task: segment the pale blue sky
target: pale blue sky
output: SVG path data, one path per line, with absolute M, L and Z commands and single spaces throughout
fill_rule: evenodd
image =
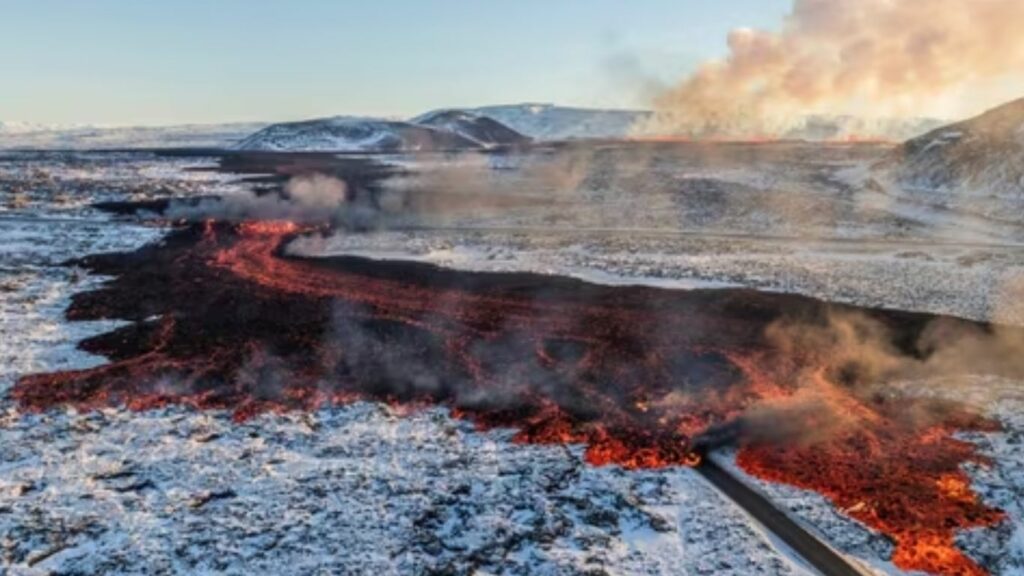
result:
M 704 58 L 724 55 L 726 31 L 739 26 L 778 28 L 792 0 L 362 0 L 170 0 L 0 0 L 0 120 L 55 123 L 84 122 L 116 124 L 281 120 L 340 114 L 410 115 L 436 107 L 536 101 L 588 106 L 643 106 L 646 86 L 678 78 Z

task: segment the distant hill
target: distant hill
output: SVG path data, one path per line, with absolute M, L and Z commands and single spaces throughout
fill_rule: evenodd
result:
M 457 134 L 486 147 L 498 145 L 511 145 L 529 142 L 531 138 L 486 115 L 460 110 L 442 110 L 428 113 L 410 120 L 411 123 Z
M 796 139 L 814 141 L 873 140 L 873 139 L 900 142 L 918 136 L 943 125 L 945 121 L 929 118 L 867 118 L 845 115 L 832 116 L 826 115 L 812 115 L 803 118 L 780 137 L 787 139 Z
M 943 127 L 908 141 L 891 153 L 875 167 L 875 174 L 894 191 L 937 203 L 955 204 L 990 217 L 1024 222 L 1024 148 L 1024 98 L 989 111 L 975 118 Z
M 443 111 L 428 114 L 408 122 L 404 121 L 354 117 L 337 117 L 272 125 L 243 140 L 236 148 L 245 150 L 292 151 L 379 152 L 450 151 L 473 149 L 526 142 L 528 138 L 492 119 L 460 111 Z
M 85 149 L 197 147 L 226 148 L 236 144 L 250 134 L 265 127 L 264 123 L 193 124 L 172 126 L 142 127 L 53 126 L 34 124 L 0 122 L 0 149 Z
M 403 151 L 452 150 L 519 144 L 531 139 L 541 141 L 581 139 L 616 139 L 629 137 L 655 117 L 655 112 L 639 110 L 577 108 L 547 104 L 521 104 L 435 110 L 406 121 L 343 116 L 277 124 L 251 123 L 112 128 L 89 126 L 47 126 L 23 123 L 0 123 L 0 148 L 136 148 L 209 147 L 285 151 L 395 152 Z M 867 119 L 850 116 L 807 116 L 780 137 L 786 139 L 831 140 L 882 138 L 899 142 L 941 126 L 941 121 L 926 119 Z
M 492 106 L 466 109 L 466 111 L 492 118 L 525 135 L 538 140 L 549 140 L 619 138 L 627 137 L 636 123 L 653 115 L 650 111 L 634 110 L 594 109 L 566 107 L 549 104 L 527 104 Z

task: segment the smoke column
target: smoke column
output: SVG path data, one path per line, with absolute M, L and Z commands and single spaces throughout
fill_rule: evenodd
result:
M 797 0 L 778 33 L 740 28 L 729 33 L 727 58 L 702 64 L 689 78 L 655 97 L 656 114 L 652 121 L 637 128 L 638 132 L 723 137 L 769 136 L 779 134 L 808 114 L 853 114 L 875 118 L 911 116 L 963 117 L 1019 96 L 1024 87 L 1024 37 L 1018 29 L 1024 18 L 1024 3 L 1020 0 Z

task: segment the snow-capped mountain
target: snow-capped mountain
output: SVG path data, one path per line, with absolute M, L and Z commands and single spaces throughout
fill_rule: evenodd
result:
M 498 121 L 486 115 L 460 110 L 439 110 L 411 119 L 411 123 L 457 134 L 486 147 L 498 145 L 510 145 L 526 143 L 530 138 Z
M 165 126 L 105 127 L 82 125 L 61 126 L 13 122 L 0 123 L 0 149 L 101 149 L 124 148 L 181 148 L 194 147 L 227 148 L 267 125 L 262 123 L 195 124 Z
M 462 150 L 481 147 L 478 142 L 455 132 L 401 121 L 343 116 L 306 121 L 274 124 L 243 140 L 236 148 L 243 150 L 282 151 L 376 152 L 431 151 Z

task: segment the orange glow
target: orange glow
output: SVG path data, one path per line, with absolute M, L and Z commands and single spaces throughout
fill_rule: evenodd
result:
M 983 461 L 972 446 L 953 437 L 960 430 L 993 430 L 995 425 L 965 410 L 917 399 L 885 400 L 863 397 L 828 380 L 828 359 L 797 350 L 782 353 L 764 339 L 765 328 L 777 312 L 821 313 L 820 304 L 798 297 L 747 292 L 676 292 L 631 288 L 607 288 L 493 276 L 462 283 L 462 272 L 419 272 L 414 266 L 387 273 L 384 265 L 282 258 L 281 242 L 302 229 L 291 222 L 257 222 L 230 227 L 212 224 L 148 250 L 135 266 L 97 269 L 119 278 L 103 290 L 77 296 L 68 316 L 73 319 L 161 316 L 162 320 L 89 342 L 87 350 L 110 356 L 112 363 L 88 370 L 29 376 L 18 381 L 12 395 L 28 410 L 69 403 L 86 409 L 121 404 L 138 410 L 174 404 L 233 410 L 239 421 L 267 411 L 306 409 L 361 400 L 386 402 L 400 412 L 440 404 L 483 429 L 512 428 L 519 443 L 584 445 L 587 463 L 637 469 L 700 465 L 700 455 L 692 440 L 712 427 L 730 423 L 757 407 L 783 412 L 812 396 L 821 408 L 790 419 L 798 439 L 768 442 L 740 437 L 739 466 L 759 478 L 817 491 L 850 516 L 896 541 L 894 561 L 900 568 L 939 574 L 980 574 L 982 570 L 955 547 L 957 531 L 999 523 L 1005 515 L 979 501 L 960 465 Z M 413 371 L 431 383 L 421 387 L 385 378 L 399 362 L 414 362 Z M 925 426 L 901 418 L 908 412 L 934 415 Z

